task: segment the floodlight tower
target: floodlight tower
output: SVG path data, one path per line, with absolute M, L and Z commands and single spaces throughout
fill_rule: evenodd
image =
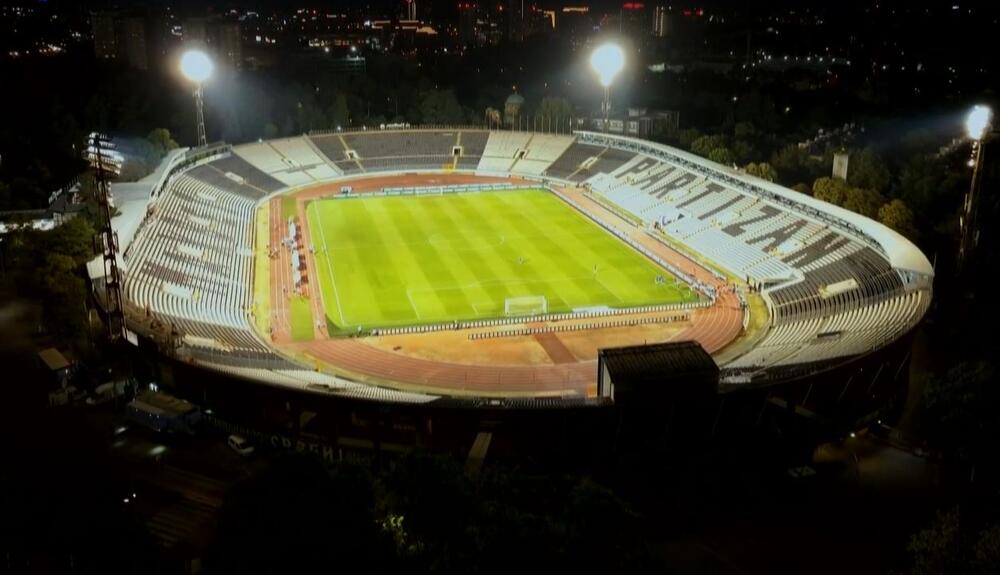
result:
M 978 209 L 978 195 L 982 174 L 981 166 L 984 148 L 984 141 L 991 128 L 992 111 L 988 106 L 977 105 L 969 112 L 965 124 L 967 135 L 972 141 L 972 156 L 969 162 L 973 170 L 969 191 L 966 196 L 963 205 L 963 212 L 961 220 L 961 233 L 958 262 L 959 271 L 961 270 L 975 247 L 978 235 L 976 218 Z
M 95 181 L 94 196 L 99 208 L 101 229 L 94 239 L 95 252 L 100 253 L 103 259 L 104 267 L 105 307 L 110 341 L 114 342 L 126 337 L 126 328 L 122 278 L 117 261 L 119 251 L 118 238 L 112 224 L 114 209 L 110 187 L 110 179 L 121 173 L 122 163 L 122 155 L 115 150 L 110 138 L 103 134 L 95 132 L 90 134 L 84 156 L 93 169 Z
M 604 88 L 604 98 L 602 106 L 602 111 L 604 115 L 604 130 L 606 134 L 609 130 L 610 98 L 610 88 L 614 78 L 623 69 L 625 61 L 624 53 L 621 47 L 613 43 L 607 43 L 600 46 L 593 51 L 590 60 L 591 66 L 598 76 L 599 81 Z
M 207 141 L 203 110 L 203 82 L 210 77 L 214 67 L 212 62 L 206 54 L 199 50 L 189 50 L 181 57 L 180 68 L 183 75 L 195 84 L 194 96 L 196 105 L 196 114 L 198 141 L 198 146 L 205 146 Z

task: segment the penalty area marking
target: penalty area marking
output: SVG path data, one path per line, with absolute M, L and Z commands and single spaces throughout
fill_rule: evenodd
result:
M 332 284 L 336 299 L 341 322 L 341 327 L 345 328 L 347 325 L 344 315 L 343 308 L 340 301 L 337 285 L 334 274 L 334 268 L 328 254 L 327 245 L 323 223 L 321 214 L 316 206 L 317 202 L 313 201 L 309 207 L 314 208 L 319 226 L 323 245 L 324 257 L 328 267 L 328 275 Z M 314 257 L 315 255 L 315 245 L 314 247 Z

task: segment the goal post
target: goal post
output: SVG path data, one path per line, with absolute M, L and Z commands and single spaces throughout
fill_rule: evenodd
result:
M 504 314 L 509 317 L 542 315 L 548 313 L 547 300 L 544 295 L 531 295 L 529 296 L 510 297 L 505 299 L 504 310 Z

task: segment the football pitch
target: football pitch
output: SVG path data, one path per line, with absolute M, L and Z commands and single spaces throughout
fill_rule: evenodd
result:
M 604 306 L 614 308 L 696 301 L 699 297 L 688 286 L 545 190 L 529 190 L 413 196 L 381 196 L 314 200 L 306 206 L 322 299 L 328 321 L 340 331 L 505 317 L 505 302 L 512 297 L 545 296 L 550 314 Z

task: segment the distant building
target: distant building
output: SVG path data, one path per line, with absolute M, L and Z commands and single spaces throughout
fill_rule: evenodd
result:
M 621 7 L 619 19 L 619 33 L 630 38 L 639 38 L 650 34 L 650 27 L 645 4 L 641 2 L 624 2 Z
M 130 66 L 144 70 L 149 69 L 149 55 L 147 42 L 145 17 L 139 16 L 127 16 L 121 20 L 120 29 L 120 51 L 123 58 Z
M 218 39 L 215 43 L 215 51 L 218 58 L 232 69 L 237 70 L 242 68 L 243 64 L 242 41 L 242 36 L 240 24 L 236 22 L 222 22 L 217 25 L 215 37 Z
M 561 36 L 571 39 L 578 39 L 582 40 L 592 34 L 593 28 L 593 21 L 589 6 L 564 6 L 557 15 L 555 28 L 557 33 Z
M 59 226 L 85 211 L 86 207 L 78 192 L 80 184 L 77 184 L 65 191 L 61 190 L 54 192 L 50 195 L 48 209 L 13 210 L 0 212 L 0 235 L 19 229 L 30 229 L 42 231 L 47 231 Z
M 673 19 L 674 17 L 666 7 L 662 6 L 658 6 L 654 8 L 653 17 L 653 36 L 660 38 L 664 38 L 672 36 L 675 23 Z
M 66 388 L 76 369 L 76 361 L 72 359 L 72 355 L 68 358 L 56 348 L 47 348 L 37 353 L 40 364 L 50 375 L 53 382 L 60 388 Z
M 478 5 L 473 2 L 460 2 L 458 5 L 458 38 L 460 43 L 467 46 L 479 44 L 478 37 Z
M 841 152 L 834 155 L 832 177 L 838 179 L 846 181 L 847 180 L 849 155 L 845 152 Z
M 184 21 L 182 27 L 182 35 L 183 41 L 186 46 L 192 46 L 207 47 L 209 42 L 208 27 L 208 18 L 195 17 L 197 18 L 189 18 Z
M 620 116 L 616 117 L 613 111 L 608 121 L 608 132 L 643 138 L 655 138 L 669 131 L 678 129 L 679 123 L 679 112 L 671 110 L 657 110 L 651 111 L 644 108 L 629 108 L 624 117 Z M 585 119 L 583 128 L 600 132 L 604 131 L 604 118 L 600 115 L 595 115 Z
M 165 18 L 154 13 L 138 12 L 105 11 L 91 13 L 91 26 L 94 42 L 94 54 L 100 60 L 120 60 L 135 68 L 146 70 L 157 65 L 170 49 Z
M 524 0 L 507 0 L 504 10 L 506 18 L 506 40 L 512 42 L 520 42 L 524 40 L 525 27 Z
M 94 41 L 94 48 L 95 56 L 101 60 L 109 60 L 117 58 L 118 54 L 118 42 L 116 24 L 117 12 L 96 12 L 91 15 L 92 34 Z
M 199 17 L 186 19 L 183 24 L 183 41 L 185 46 L 202 48 L 211 52 L 219 64 L 230 69 L 239 70 L 243 68 L 244 60 L 242 30 L 238 22 L 220 19 Z

